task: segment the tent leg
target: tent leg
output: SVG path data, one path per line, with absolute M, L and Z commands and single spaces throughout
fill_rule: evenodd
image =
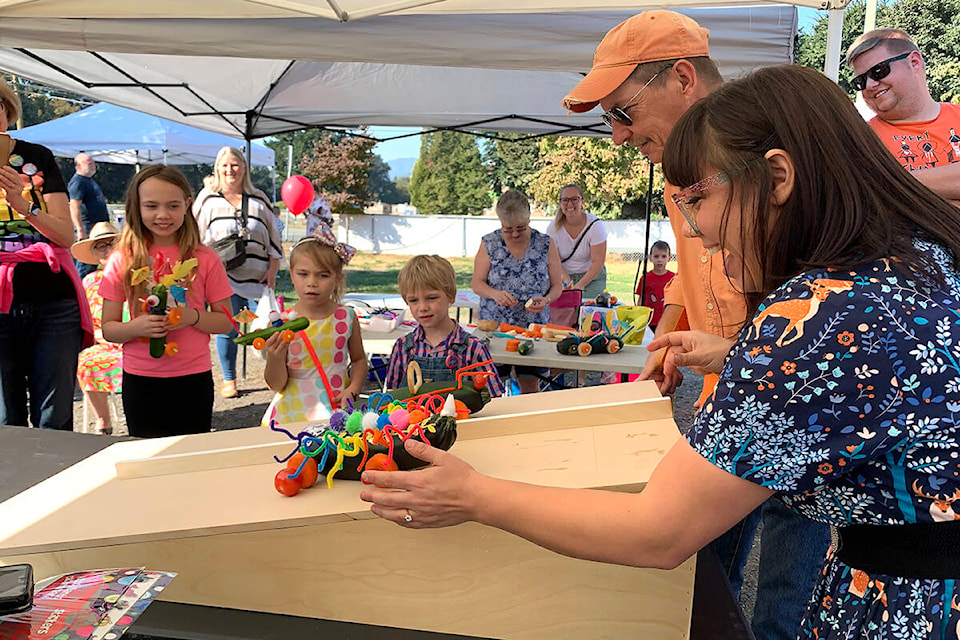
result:
M 832 9 L 829 11 L 825 62 L 824 69 L 824 74 L 835 82 L 838 80 L 841 54 L 843 19 L 844 9 Z

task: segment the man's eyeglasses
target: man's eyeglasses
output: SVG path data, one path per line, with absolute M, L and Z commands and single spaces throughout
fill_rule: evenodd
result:
M 112 249 L 116 241 L 112 239 L 110 240 L 99 240 L 93 243 L 91 247 L 92 251 L 108 251 Z
M 696 235 L 702 234 L 696 220 L 699 203 L 702 199 L 699 194 L 710 188 L 724 184 L 730 181 L 729 175 L 725 172 L 721 171 L 690 186 L 673 195 L 671 197 Z
M 612 123 L 616 121 L 626 126 L 630 126 L 634 123 L 625 111 L 635 105 L 641 93 L 663 72 L 673 67 L 672 63 L 661 68 L 647 81 L 627 103 L 620 107 L 615 107 L 601 114 L 601 119 L 608 127 L 613 128 Z
M 560 197 L 560 204 L 572 204 L 578 202 L 582 199 L 579 195 L 575 197 Z
M 868 77 L 878 82 L 888 76 L 891 72 L 890 63 L 904 59 L 911 55 L 914 51 L 911 51 L 882 61 L 869 69 L 864 73 L 856 76 L 852 79 L 851 86 L 858 91 L 863 91 L 866 87 Z

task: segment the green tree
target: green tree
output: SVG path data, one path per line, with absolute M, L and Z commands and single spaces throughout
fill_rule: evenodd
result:
M 495 139 L 486 141 L 483 147 L 483 157 L 490 173 L 490 180 L 494 193 L 499 193 L 506 189 L 513 188 L 526 191 L 532 178 L 536 171 L 540 152 L 540 139 L 520 139 L 524 136 L 517 134 L 504 134 L 501 139 Z
M 302 174 L 301 166 L 311 155 L 315 143 L 323 141 L 328 133 L 320 129 L 307 129 L 298 131 L 279 134 L 263 141 L 268 147 L 274 150 L 277 173 L 285 178 L 287 173 L 288 147 L 293 145 L 292 162 L 290 169 L 290 175 Z
M 368 175 L 368 179 L 369 191 L 374 199 L 378 199 L 382 202 L 390 204 L 399 204 L 409 201 L 409 194 L 398 189 L 395 181 L 391 180 L 389 176 L 390 166 L 377 154 L 373 154 L 371 165 Z
M 620 217 L 625 206 L 635 209 L 632 205 L 643 202 L 646 196 L 648 163 L 638 149 L 624 145 L 618 147 L 608 138 L 566 137 L 558 136 L 541 139 L 538 168 L 530 182 L 530 195 L 538 202 L 556 207 L 560 189 L 566 184 L 575 183 L 583 190 L 586 206 L 593 214 L 606 218 Z
M 480 214 L 490 203 L 489 183 L 482 163 L 479 149 L 474 138 L 467 134 L 450 131 L 439 131 L 422 135 L 420 155 L 413 169 L 410 185 L 411 202 L 422 214 L 438 214 L 469 215 Z
M 913 37 L 924 57 L 928 84 L 934 100 L 960 102 L 960 67 L 956 52 L 960 50 L 960 0 L 942 0 L 936 3 L 923 0 L 895 0 L 879 4 L 877 12 L 877 26 L 902 29 Z M 822 70 L 825 60 L 828 17 L 824 15 L 819 18 L 810 31 L 803 31 L 799 34 L 796 58 L 798 64 Z M 848 5 L 844 13 L 841 51 L 845 54 L 848 47 L 863 31 L 865 12 L 865 0 L 856 0 Z M 853 74 L 852 70 L 842 63 L 839 83 L 851 96 L 855 93 L 850 84 Z
M 320 138 L 314 141 L 312 149 L 301 161 L 299 167 L 300 173 L 310 179 L 319 193 L 327 200 L 332 212 L 337 213 L 360 213 L 366 204 L 372 203 L 373 197 L 369 189 L 368 175 L 376 155 L 371 151 L 376 141 L 363 137 L 339 133 L 323 132 Z

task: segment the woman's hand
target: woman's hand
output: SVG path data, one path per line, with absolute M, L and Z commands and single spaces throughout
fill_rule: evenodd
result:
M 280 262 L 278 258 L 270 258 L 268 268 L 265 274 L 260 281 L 267 287 L 271 289 L 275 289 L 277 275 L 279 270 Z
M 497 290 L 492 299 L 498 304 L 505 307 L 511 307 L 517 304 L 518 300 L 510 293 L 504 290 Z
M 687 367 L 699 374 L 720 373 L 727 355 L 734 344 L 733 340 L 728 339 L 701 331 L 680 331 L 666 334 L 653 340 L 646 348 L 650 351 L 655 351 L 669 346 L 668 352 L 663 364 L 664 375 L 669 375 L 679 367 Z
M 373 504 L 371 511 L 380 517 L 409 528 L 431 528 L 451 526 L 475 519 L 474 488 L 482 476 L 466 463 L 449 453 L 410 438 L 405 444 L 406 450 L 418 459 L 428 462 L 430 466 L 412 471 L 363 471 L 362 482 L 378 487 L 361 490 L 360 499 Z
M 13 168 L 8 165 L 0 168 L 0 188 L 3 188 L 8 205 L 23 216 L 29 218 L 31 204 L 23 197 L 22 192 L 24 184 L 20 174 Z
M 549 303 L 547 298 L 542 296 L 536 296 L 531 298 L 530 298 L 525 306 L 528 311 L 532 313 L 536 313 L 543 310 L 548 307 Z
M 147 313 L 143 313 L 130 320 L 128 325 L 134 332 L 134 336 L 148 338 L 161 338 L 167 335 L 169 328 L 166 315 L 159 315 Z

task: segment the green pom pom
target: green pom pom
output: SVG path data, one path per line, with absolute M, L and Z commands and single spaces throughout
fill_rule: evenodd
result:
M 362 431 L 362 422 L 363 416 L 361 412 L 355 412 L 346 420 L 346 431 L 352 435 Z

